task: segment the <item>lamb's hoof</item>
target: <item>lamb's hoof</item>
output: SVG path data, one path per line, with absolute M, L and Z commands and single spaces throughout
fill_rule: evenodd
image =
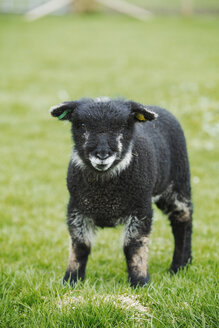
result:
M 146 287 L 150 282 L 150 277 L 148 273 L 146 277 L 138 277 L 138 278 L 133 276 L 129 277 L 129 279 L 131 287 L 135 288 L 140 287 Z
M 192 257 L 191 257 L 183 264 L 176 264 L 172 263 L 169 271 L 170 271 L 171 274 L 175 274 L 180 271 L 188 268 L 188 265 L 192 263 Z
M 65 285 L 68 281 L 71 286 L 72 286 L 76 283 L 78 279 L 77 278 L 77 274 L 71 271 L 67 270 L 63 279 L 63 284 Z
M 172 275 L 176 274 L 179 270 L 183 268 L 182 266 L 172 266 L 172 264 L 169 270 L 169 271 Z

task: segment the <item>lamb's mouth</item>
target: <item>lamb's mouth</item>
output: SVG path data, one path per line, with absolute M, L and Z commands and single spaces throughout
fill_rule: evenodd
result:
M 116 158 L 116 155 L 113 155 L 104 160 L 100 160 L 100 159 L 94 156 L 90 155 L 89 158 L 91 164 L 94 168 L 95 169 L 99 171 L 106 171 L 111 167 L 114 162 Z
M 105 171 L 112 165 L 108 166 L 110 165 L 101 164 L 97 164 L 93 167 L 99 171 Z

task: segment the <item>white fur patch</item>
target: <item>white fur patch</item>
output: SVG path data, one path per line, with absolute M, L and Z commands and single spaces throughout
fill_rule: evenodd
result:
M 156 119 L 158 116 L 158 114 L 153 111 L 150 110 L 146 107 L 148 106 L 143 106 L 146 112 L 153 114 Z
M 128 150 L 125 155 L 123 159 L 113 168 L 109 172 L 110 175 L 113 176 L 118 175 L 130 165 L 132 158 L 133 154 L 132 156 L 133 143 L 130 143 Z
M 68 219 L 70 226 L 70 230 L 71 236 L 73 240 L 75 239 L 85 243 L 85 244 L 89 246 L 92 244 L 96 228 L 94 221 L 90 218 L 86 217 L 76 210 L 74 210 L 71 215 L 69 221 Z M 71 226 L 72 228 L 73 234 L 73 236 L 71 232 Z
M 94 99 L 96 103 L 97 102 L 109 102 L 111 99 L 109 97 L 103 96 L 102 97 L 98 97 Z
M 171 197 L 173 190 L 173 183 L 171 182 L 165 190 L 165 192 L 164 190 L 161 194 L 153 196 L 152 198 L 152 202 L 155 202 L 160 201 L 158 200 L 162 197 L 166 198 L 167 196 L 168 198 Z
M 182 212 L 182 214 L 181 214 L 177 217 L 177 221 L 182 222 L 187 222 L 191 220 L 191 205 L 190 207 L 187 200 L 185 200 L 181 201 L 177 199 L 177 196 L 175 196 L 174 206 L 176 207 L 176 211 Z M 167 214 L 170 215 L 171 215 L 171 212 Z
M 159 201 L 159 200 L 161 197 L 161 195 L 157 195 L 153 197 L 152 198 L 152 202 L 154 203 L 158 201 Z
M 77 150 L 75 149 L 74 148 L 71 158 L 71 162 L 76 166 L 82 169 L 86 168 L 85 167 L 85 164 L 84 163 L 78 154 Z
M 116 155 L 113 155 L 103 160 L 100 159 L 94 156 L 90 155 L 89 154 L 89 159 L 93 167 L 97 170 L 101 171 L 105 171 L 109 169 L 114 162 L 116 158 Z M 98 165 L 104 165 L 106 166 L 102 168 L 98 168 Z
M 132 268 L 136 275 L 137 276 L 142 277 L 140 276 L 146 277 L 147 273 L 147 266 L 148 254 L 148 250 L 149 238 L 145 236 L 142 237 L 137 240 L 140 241 L 141 241 L 142 245 L 133 255 L 130 265 Z
M 124 246 L 128 245 L 131 239 L 138 239 L 139 233 L 139 228 L 141 228 L 141 223 L 137 217 L 135 216 L 129 216 L 127 219 L 126 224 L 123 235 L 123 242 Z
M 123 137 L 122 133 L 121 135 L 120 133 L 119 135 L 116 139 L 118 144 L 118 148 L 119 152 L 118 157 L 122 156 L 121 155 L 123 146 L 121 140 Z
M 83 143 L 83 148 L 85 149 L 89 138 L 90 134 L 87 130 L 83 135 L 84 135 L 85 141 L 84 145 Z
M 64 103 L 60 103 L 60 104 L 52 106 L 49 110 L 50 113 L 52 114 L 53 111 L 63 106 Z
M 177 211 L 179 212 L 179 216 L 178 214 L 177 219 L 179 222 L 186 222 L 191 220 L 192 205 L 191 204 L 189 200 L 180 196 L 181 200 L 178 199 L 179 195 L 175 192 L 173 190 L 173 183 L 170 183 L 170 184 L 167 188 L 162 194 L 152 197 L 152 201 L 154 202 L 158 202 L 161 197 L 165 200 L 167 200 L 167 206 L 168 204 L 172 205 L 173 209 L 169 212 L 168 211 L 164 209 L 165 214 L 169 216 L 173 213 Z
M 114 167 L 113 168 L 108 170 L 113 163 L 111 164 L 109 164 L 108 168 L 107 168 L 103 171 L 107 171 L 103 174 L 102 178 L 105 179 L 111 178 L 118 175 L 130 165 L 132 159 L 132 155 L 133 143 L 131 142 L 129 146 L 128 150 L 125 155 L 123 159 Z M 98 159 L 94 162 L 97 164 L 101 164 L 101 163 L 97 161 Z M 113 156 L 115 156 L 114 154 Z

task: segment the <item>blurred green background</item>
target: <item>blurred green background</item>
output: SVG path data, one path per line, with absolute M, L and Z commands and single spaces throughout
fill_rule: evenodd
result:
M 219 78 L 219 21 L 217 16 L 209 15 L 182 17 L 178 15 L 155 15 L 144 22 L 122 15 L 100 12 L 91 14 L 50 16 L 33 22 L 26 21 L 23 15 L 0 15 L 0 181 L 0 251 L 1 255 L 0 292 L 0 327 L 191 327 L 218 327 L 218 321 L 218 190 Z M 94 97 L 101 96 L 123 96 L 147 104 L 155 104 L 167 108 L 180 120 L 186 135 L 191 167 L 194 208 L 193 264 L 185 271 L 173 277 L 168 274 L 173 248 L 173 240 L 168 222 L 155 208 L 155 220 L 150 244 L 149 265 L 152 284 L 147 288 L 132 290 L 128 285 L 124 258 L 120 239 L 122 228 L 99 230 L 87 268 L 87 278 L 85 284 L 78 284 L 73 290 L 67 286 L 63 287 L 61 282 L 68 259 L 68 235 L 65 223 L 65 214 L 68 197 L 65 179 L 67 166 L 72 146 L 69 125 L 51 118 L 48 111 L 51 106 L 64 100 L 75 99 L 86 96 Z
M 179 13 L 184 6 L 192 7 L 194 12 L 197 13 L 207 14 L 208 13 L 215 14 L 219 14 L 219 4 L 217 0 L 165 0 L 167 1 L 159 0 L 125 0 L 131 4 L 137 5 L 150 10 L 154 13 L 167 14 L 174 14 Z M 0 11 L 7 12 L 14 12 L 21 13 L 27 10 L 27 9 L 31 9 L 36 7 L 42 4 L 49 2 L 48 0 L 0 0 Z M 72 0 L 72 6 L 70 5 L 65 6 L 64 11 L 62 8 L 61 12 L 67 12 L 74 7 L 74 2 L 80 2 L 87 5 L 87 8 L 90 7 L 90 3 L 96 0 Z M 96 7 L 96 9 L 101 9 L 99 3 Z M 110 2 L 110 0 L 107 1 Z

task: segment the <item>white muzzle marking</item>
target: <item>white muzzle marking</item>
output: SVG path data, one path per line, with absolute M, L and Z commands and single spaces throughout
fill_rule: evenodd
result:
M 96 170 L 101 171 L 105 171 L 109 169 L 112 165 L 114 162 L 116 158 L 116 156 L 115 154 L 103 160 L 100 159 L 94 156 L 90 155 L 89 154 L 89 159 L 92 165 Z

